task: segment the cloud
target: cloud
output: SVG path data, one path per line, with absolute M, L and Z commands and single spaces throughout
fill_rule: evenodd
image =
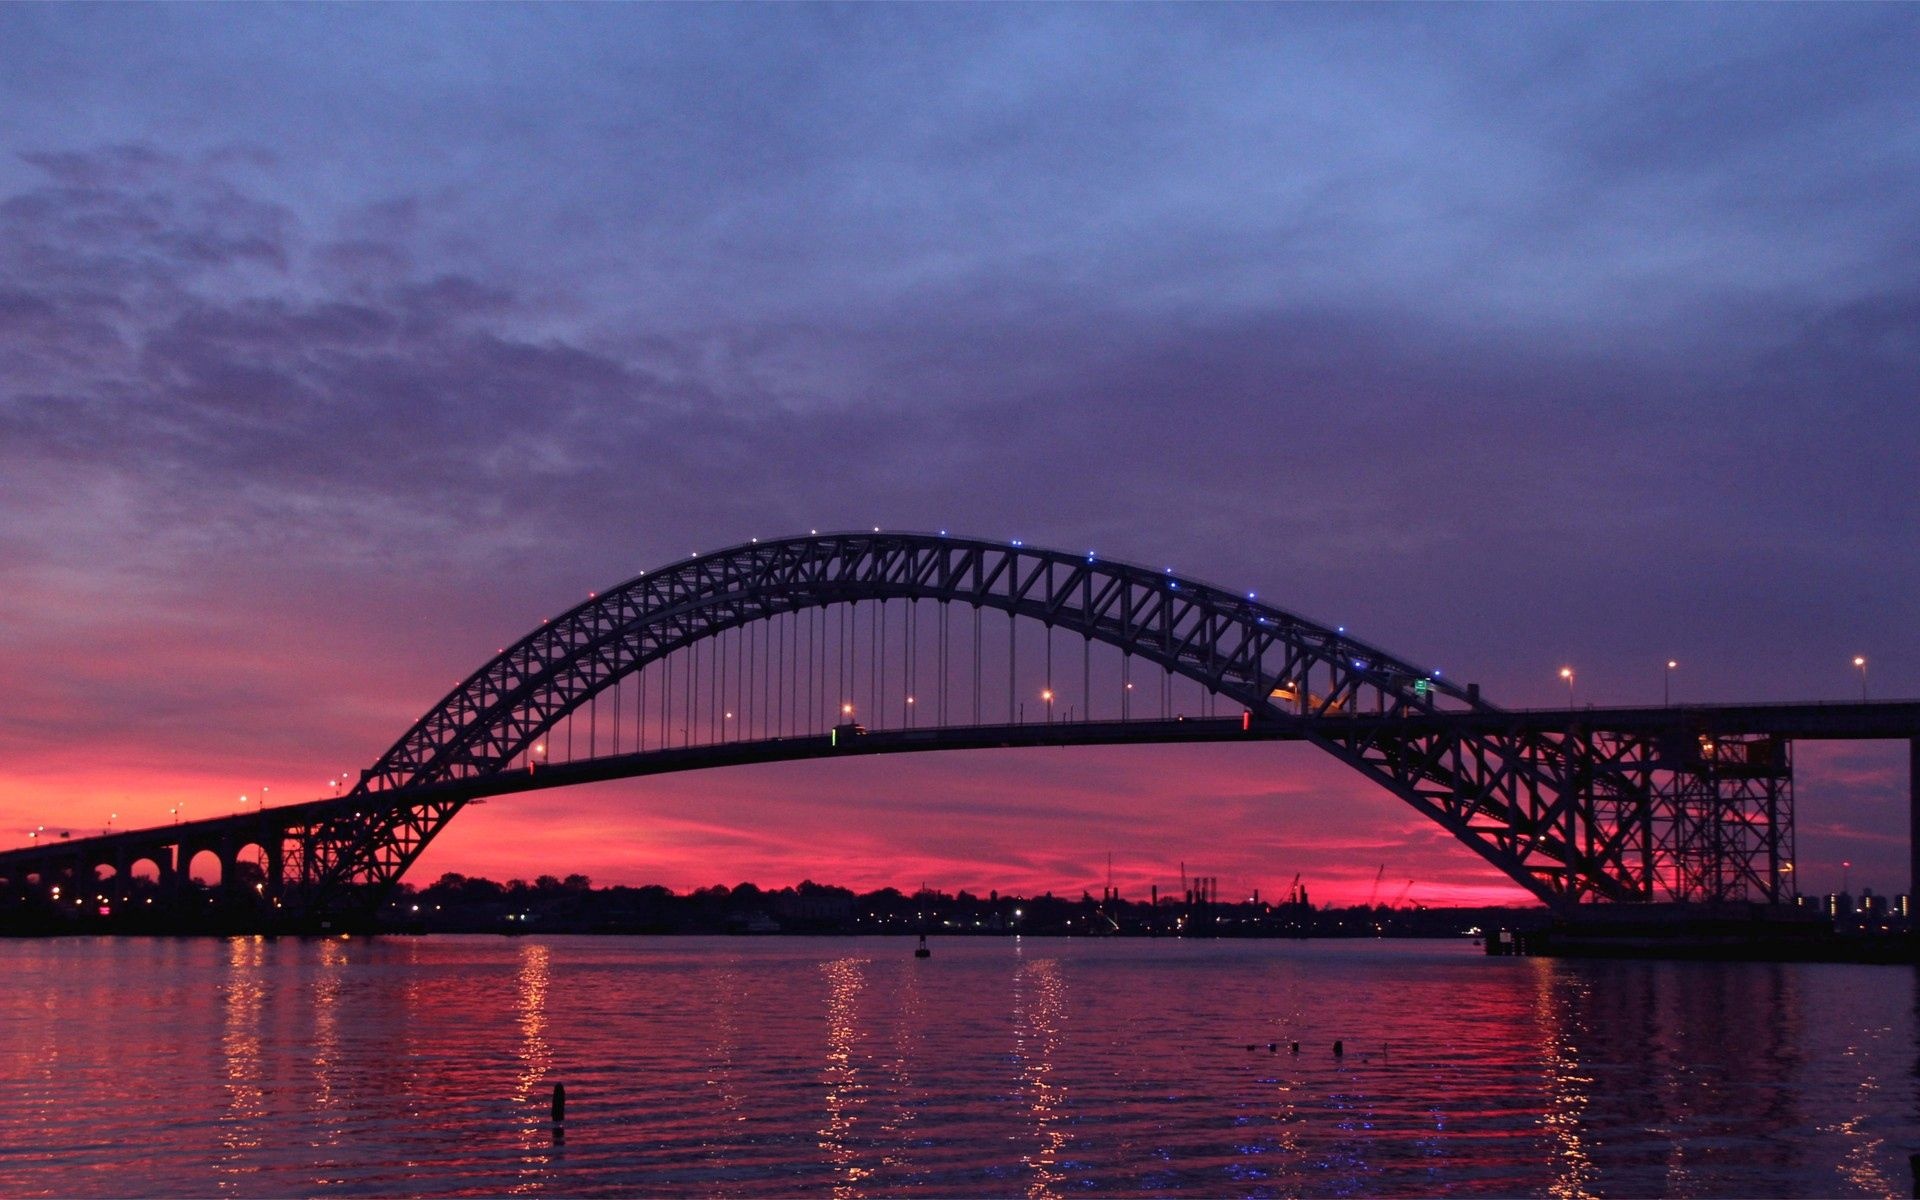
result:
M 1650 700 L 1670 656 L 1683 698 L 1846 695 L 1850 656 L 1867 651 L 1889 695 L 1920 661 L 1907 600 L 1920 585 L 1909 447 L 1919 439 L 1915 254 L 1908 10 L 1404 9 L 690 9 L 251 11 L 14 8 L 0 13 L 9 62 L 0 103 L 0 682 L 12 697 L 0 752 L 32 786 L 0 813 L 48 802 L 48 772 L 165 770 L 175 791 L 219 761 L 317 782 L 373 755 L 458 676 L 583 593 L 700 549 L 814 527 L 945 527 L 1136 558 L 1248 588 L 1524 704 L 1557 701 L 1555 669 L 1572 660 L 1595 701 Z M 1329 871 L 1368 837 L 1455 870 L 1382 804 L 1362 837 L 1337 832 L 1333 814 L 1356 795 L 1301 777 L 1340 804 L 1294 813 L 1295 784 L 1210 772 L 1133 787 L 1099 757 L 1063 775 L 1029 760 L 974 790 L 953 766 L 910 776 L 928 800 L 913 853 L 933 865 L 949 840 L 1014 879 L 1086 870 L 1130 816 L 1208 790 L 1243 827 L 1272 802 Z M 956 823 L 970 804 L 1016 830 L 1013 796 L 1028 776 L 1077 797 L 1078 831 L 1051 857 Z M 783 830 L 813 840 L 888 800 L 892 773 Z

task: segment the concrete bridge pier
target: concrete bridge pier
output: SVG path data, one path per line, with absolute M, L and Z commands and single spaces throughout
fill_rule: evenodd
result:
M 190 853 L 184 844 L 175 844 L 163 848 L 156 856 L 160 872 L 159 885 L 162 895 L 175 898 L 185 891 L 190 878 L 189 873 Z
M 112 893 L 111 901 L 116 908 L 130 901 L 134 891 L 133 865 L 140 859 L 128 848 L 117 848 L 106 860 L 103 865 L 110 866 L 114 872 L 111 883 Z
M 285 856 L 283 839 L 277 835 L 265 838 L 264 845 L 267 860 L 266 867 L 265 899 L 269 905 L 278 905 L 282 900 L 285 886 L 284 875 Z
M 184 863 L 181 856 L 182 848 L 178 844 L 162 848 L 155 856 L 160 874 L 157 882 L 162 896 L 170 899 L 178 896 L 182 889 L 185 876 Z
M 220 864 L 220 898 L 223 906 L 231 906 L 241 895 L 246 883 L 237 877 L 237 868 L 239 861 L 239 849 L 236 838 L 229 836 L 220 840 L 215 852 Z

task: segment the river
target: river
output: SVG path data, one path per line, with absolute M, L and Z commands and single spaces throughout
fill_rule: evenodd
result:
M 1910 1194 L 1909 1152 L 1920 1148 L 1915 971 L 1877 966 L 1489 960 L 1465 942 L 936 939 L 925 961 L 901 938 L 446 937 L 337 940 L 56 939 L 0 942 L 0 1193 L 8 1196 L 573 1195 L 1347 1195 L 1764 1196 Z M 568 1090 L 564 1136 L 556 1137 L 548 1107 L 556 1081 Z

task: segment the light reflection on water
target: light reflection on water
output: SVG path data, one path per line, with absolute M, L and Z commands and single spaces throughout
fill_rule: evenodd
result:
M 1489 960 L 1458 944 L 949 940 L 918 961 L 906 939 L 425 938 L 342 941 L 55 940 L 0 943 L 0 1195 L 794 1194 L 1059 1196 L 1075 1192 L 1211 1195 L 1905 1195 L 1920 1130 L 1914 971 L 1878 967 Z M 547 1112 L 554 1081 L 569 1089 L 567 1138 L 556 1140 Z
M 260 1024 L 266 989 L 263 977 L 264 941 L 258 938 L 236 938 L 227 943 L 229 972 L 224 987 L 224 1029 L 221 1048 L 226 1099 L 221 1125 L 222 1151 L 214 1161 L 220 1193 L 237 1193 L 243 1190 L 237 1177 L 257 1172 L 254 1152 L 261 1146 L 266 1112 L 262 1082 L 263 1069 Z
M 522 1152 L 520 1178 L 510 1190 L 518 1195 L 540 1191 L 546 1179 L 555 1134 L 550 1127 L 551 1093 L 548 1081 L 552 1056 L 545 1037 L 547 1023 L 546 1000 L 550 977 L 550 947 L 539 943 L 526 943 L 521 948 L 515 1000 L 521 1044 L 519 1051 L 520 1068 L 514 1092 L 514 1111 L 520 1115 Z
M 1033 1145 L 1024 1160 L 1031 1172 L 1026 1194 L 1037 1199 L 1057 1197 L 1065 1178 L 1059 1167 L 1067 1141 L 1067 1130 L 1061 1124 L 1064 1090 L 1053 1078 L 1054 1060 L 1063 1031 L 1063 984 L 1056 959 L 1040 958 L 1022 963 L 1014 977 L 1013 1029 L 1016 1058 L 1020 1064 L 1033 1126 Z
M 860 1195 L 860 1184 L 871 1172 L 857 1161 L 858 1150 L 850 1144 L 863 1100 L 856 1055 L 860 1032 L 857 1004 L 863 985 L 862 961 L 854 958 L 842 958 L 822 965 L 831 988 L 827 1008 L 827 1053 L 822 1077 L 827 1122 L 819 1131 L 819 1146 L 836 1172 L 833 1191 L 836 1198 Z
M 307 1144 L 316 1152 L 316 1184 L 323 1186 L 329 1182 L 325 1169 L 335 1163 L 345 1120 L 342 1098 L 336 1093 L 335 1082 L 342 1053 L 339 1030 L 339 1003 L 346 958 L 342 944 L 329 940 L 318 944 L 318 953 L 288 966 L 298 979 L 302 966 L 316 969 L 313 980 L 308 986 L 308 1007 L 311 1014 L 312 1048 L 310 1064 L 312 1091 L 309 1107 L 312 1133 Z
M 1583 1030 L 1580 1017 L 1567 996 L 1557 995 L 1552 974 L 1541 970 L 1537 975 L 1535 1027 L 1541 1038 L 1539 1053 L 1545 1069 L 1549 1103 L 1542 1122 L 1556 1142 L 1553 1153 L 1554 1177 L 1547 1191 L 1558 1200 L 1586 1200 L 1594 1194 L 1587 1189 L 1593 1167 L 1582 1141 L 1582 1117 L 1594 1079 L 1580 1073 L 1579 1044 Z M 1566 987 L 1584 1001 L 1590 988 L 1585 980 Z

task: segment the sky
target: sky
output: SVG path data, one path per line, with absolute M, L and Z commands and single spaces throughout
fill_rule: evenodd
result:
M 279 6 L 0 6 L 0 843 L 35 827 L 121 828 L 325 793 L 327 778 L 366 765 L 493 650 L 598 590 L 691 553 L 812 528 L 940 529 L 1106 553 L 1232 584 L 1525 706 L 1561 702 L 1569 663 L 1583 704 L 1655 703 L 1669 658 L 1678 700 L 1846 700 L 1866 684 L 1877 699 L 1920 695 L 1919 489 L 1920 11 L 1910 6 Z M 1115 879 L 1130 894 L 1188 871 L 1274 896 L 1299 871 L 1320 898 L 1519 902 L 1525 894 L 1412 810 L 1310 748 L 1270 746 L 982 752 L 732 769 L 529 794 L 463 813 L 414 870 L 509 877 L 582 871 L 602 883 L 829 883 L 1073 892 Z M 1797 748 L 1801 884 L 1905 890 L 1905 746 L 1838 742 Z

